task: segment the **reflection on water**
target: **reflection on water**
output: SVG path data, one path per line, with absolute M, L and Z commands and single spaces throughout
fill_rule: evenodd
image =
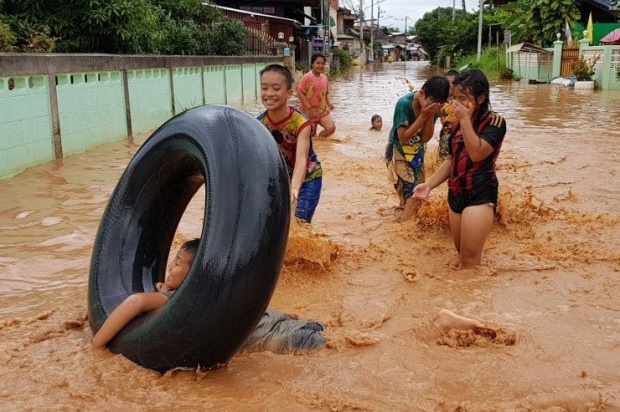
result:
M 445 220 L 435 218 L 446 211 L 444 195 L 439 188 L 427 207 L 428 221 L 397 223 L 393 210 L 397 200 L 385 177 L 385 167 L 381 157 L 392 122 L 393 105 L 408 89 L 407 80 L 419 90 L 426 78 L 438 72 L 424 62 L 406 62 L 358 68 L 333 82 L 337 140 L 314 142 L 325 173 L 321 201 L 311 227 L 292 233 L 291 252 L 270 306 L 327 324 L 328 350 L 299 357 L 259 353 L 237 355 L 226 369 L 208 373 L 178 372 L 162 378 L 118 356 L 91 353 L 86 319 L 86 286 L 92 244 L 108 198 L 130 158 L 147 136 L 108 144 L 66 159 L 33 168 L 0 183 L 0 352 L 5 383 L 0 393 L 0 405 L 13 409 L 46 408 L 53 404 L 65 409 L 160 408 L 171 406 L 231 410 L 249 409 L 334 410 L 416 410 L 513 409 L 517 401 L 531 410 L 546 410 L 563 405 L 586 411 L 586 406 L 620 402 L 618 343 L 618 272 L 620 268 L 618 219 L 620 142 L 620 92 L 580 92 L 557 86 L 492 81 L 492 107 L 507 119 L 508 132 L 498 164 L 502 200 L 501 219 L 492 232 L 485 252 L 488 268 L 461 274 L 449 269 L 455 255 Z M 520 336 L 513 348 L 500 346 L 458 350 L 416 340 L 414 329 L 425 328 L 425 321 L 443 307 L 499 325 Z M 201 215 L 200 203 L 187 209 L 192 218 L 178 229 L 189 238 Z M 372 114 L 381 114 L 385 126 L 380 133 L 368 131 Z M 249 101 L 243 109 L 254 116 L 264 110 L 258 101 Z M 314 249 L 316 256 L 304 262 L 304 248 Z M 556 393 L 560 386 L 573 397 Z

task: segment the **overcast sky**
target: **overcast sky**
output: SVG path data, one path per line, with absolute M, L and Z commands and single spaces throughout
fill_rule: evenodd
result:
M 406 22 L 408 28 L 412 27 L 418 19 L 422 18 L 425 13 L 435 10 L 438 7 L 452 7 L 454 3 L 457 9 L 462 8 L 462 0 L 374 0 L 374 18 L 377 18 L 379 7 L 381 10 L 379 17 L 379 23 L 381 26 L 396 27 L 404 31 Z M 359 8 L 360 0 L 341 0 L 341 6 L 349 8 L 353 6 L 356 12 Z M 467 11 L 471 12 L 479 10 L 479 0 L 466 0 L 466 5 Z M 371 0 L 362 0 L 366 20 L 370 20 L 371 14 Z

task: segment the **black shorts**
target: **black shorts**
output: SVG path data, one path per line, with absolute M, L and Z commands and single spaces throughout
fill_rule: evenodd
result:
M 466 207 L 487 204 L 492 204 L 494 213 L 496 213 L 498 196 L 498 183 L 493 184 L 488 184 L 475 188 L 471 191 L 464 191 L 457 195 L 453 194 L 452 190 L 449 190 L 448 197 L 448 203 L 450 208 L 454 213 L 461 214 Z

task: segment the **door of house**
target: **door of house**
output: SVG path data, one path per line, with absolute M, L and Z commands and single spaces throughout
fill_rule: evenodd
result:
M 571 65 L 574 61 L 578 60 L 580 48 L 563 48 L 562 51 L 561 67 L 561 71 L 560 75 L 563 77 L 571 77 L 573 74 L 572 70 Z

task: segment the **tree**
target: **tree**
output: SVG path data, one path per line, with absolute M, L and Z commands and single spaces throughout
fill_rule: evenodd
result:
M 477 43 L 477 15 L 467 13 L 460 10 L 455 10 L 455 19 L 453 24 L 452 17 L 452 8 L 441 8 L 441 7 L 426 13 L 423 17 L 416 22 L 414 31 L 425 50 L 430 55 L 431 62 L 448 55 L 454 56 L 461 54 L 467 54 L 475 51 Z
M 15 50 L 15 44 L 17 40 L 16 36 L 13 32 L 8 24 L 2 23 L 0 21 L 0 52 L 11 52 Z
M 563 33 L 566 22 L 572 26 L 580 17 L 577 0 L 518 0 L 502 6 L 497 14 L 497 18 L 504 28 L 511 30 L 512 39 L 513 43 L 525 42 L 525 41 L 537 44 L 550 43 L 556 38 L 556 33 Z
M 212 54 L 214 50 L 224 49 L 226 55 L 244 53 L 244 29 L 242 23 L 229 23 L 218 8 L 208 5 L 203 5 L 200 0 L 66 0 L 60 1 L 38 0 L 0 0 L 0 22 L 6 46 L 26 51 L 41 50 L 47 46 L 50 50 L 55 46 L 57 52 L 74 53 L 153 54 Z M 221 22 L 226 22 L 224 27 L 216 27 Z M 223 31 L 227 32 L 223 37 L 219 34 Z M 222 44 L 210 44 L 213 40 Z
M 226 20 L 216 24 L 208 33 L 207 38 L 209 46 L 209 54 L 224 56 L 229 56 L 242 54 L 244 50 L 244 46 L 245 36 L 243 23 L 237 20 Z
M 157 50 L 163 37 L 156 11 L 149 0 L 65 0 L 61 1 L 31 0 L 5 0 L 0 6 L 0 20 L 9 24 L 23 44 L 26 40 L 28 25 L 41 33 L 49 28 L 51 37 L 58 39 L 56 43 L 57 51 L 62 52 L 136 53 L 141 53 L 152 50 Z

